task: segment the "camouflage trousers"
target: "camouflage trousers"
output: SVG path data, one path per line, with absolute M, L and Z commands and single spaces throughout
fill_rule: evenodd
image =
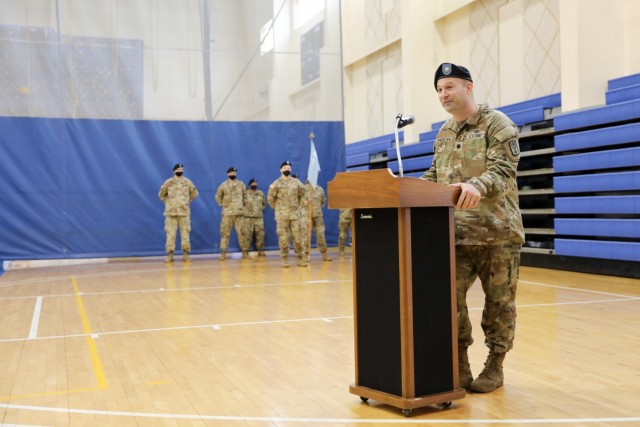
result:
M 223 215 L 220 224 L 220 247 L 221 251 L 227 251 L 229 245 L 229 241 L 232 229 L 232 227 L 235 227 L 239 245 L 242 251 L 248 250 L 248 245 L 244 236 L 243 230 L 244 226 L 244 215 Z
M 300 226 L 298 220 L 281 219 L 277 219 L 277 233 L 279 241 L 279 245 L 281 253 L 281 257 L 288 257 L 291 236 L 293 237 L 294 245 L 294 250 L 297 256 L 302 256 L 303 252 L 302 243 L 300 237 Z
M 503 353 L 509 351 L 513 346 L 516 322 L 516 309 L 515 302 L 520 260 L 520 245 L 498 245 L 492 246 L 456 245 L 456 254 L 457 316 L 458 320 L 458 345 L 459 349 L 467 348 L 473 343 L 472 330 L 466 299 L 467 293 L 477 278 L 480 279 L 485 298 L 481 322 L 481 326 L 484 332 L 485 342 L 489 349 L 497 353 Z
M 255 233 L 255 246 L 256 250 L 260 251 L 264 251 L 264 240 L 265 236 L 264 227 L 264 221 L 262 217 L 245 217 L 244 228 L 243 234 L 247 240 L 247 248 L 249 248 L 254 235 Z
M 179 226 L 181 239 L 181 248 L 183 252 L 189 252 L 191 249 L 189 235 L 191 228 L 190 217 L 186 216 L 166 216 L 164 229 L 166 233 L 166 240 L 165 249 L 166 253 L 173 252 L 175 251 L 175 245 L 177 234 L 177 229 Z
M 325 235 L 325 227 L 324 222 L 322 216 L 314 216 L 312 219 L 312 227 L 314 232 L 316 236 L 317 247 L 321 252 L 325 252 L 327 249 L 327 245 Z
M 350 228 L 351 224 L 350 221 L 341 221 L 338 225 L 339 232 L 338 239 L 338 248 L 345 248 L 347 241 Z
M 300 215 L 299 225 L 300 231 L 300 240 L 303 248 L 303 252 L 307 253 L 310 246 L 310 234 L 309 225 L 310 223 L 309 218 L 309 214 L 308 210 L 301 210 Z

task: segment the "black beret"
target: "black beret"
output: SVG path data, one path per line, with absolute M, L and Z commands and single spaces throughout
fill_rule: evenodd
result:
M 179 164 L 175 164 L 173 167 L 173 171 L 174 171 L 179 168 L 183 168 L 184 167 L 182 163 L 177 163 Z
M 288 161 L 284 161 L 281 165 L 280 168 L 281 168 L 287 165 L 290 166 L 291 166 L 291 162 L 287 160 Z
M 248 183 L 248 185 L 251 185 L 253 183 L 258 182 L 253 178 L 251 178 Z
M 227 174 L 231 172 L 237 172 L 237 168 L 236 168 L 232 166 L 227 169 Z
M 434 86 L 437 91 L 437 83 L 441 78 L 454 77 L 459 78 L 473 82 L 471 75 L 468 69 L 462 66 L 459 66 L 452 63 L 442 63 L 437 69 L 435 73 L 434 80 Z

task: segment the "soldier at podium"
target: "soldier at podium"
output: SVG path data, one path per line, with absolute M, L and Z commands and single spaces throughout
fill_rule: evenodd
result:
M 491 392 L 504 384 L 503 365 L 506 353 L 513 347 L 516 320 L 515 300 L 519 268 L 521 246 L 524 240 L 524 231 L 518 201 L 516 173 L 520 155 L 517 126 L 505 115 L 484 105 L 476 105 L 473 92 L 474 85 L 470 72 L 464 67 L 444 62 L 435 71 L 434 84 L 440 103 L 452 117 L 444 123 L 436 137 L 432 166 L 422 175 L 423 179 L 459 187 L 461 192 L 455 211 L 456 273 L 458 324 L 459 377 L 461 386 L 473 392 Z M 474 380 L 466 350 L 473 342 L 466 297 L 476 278 L 480 278 L 485 297 L 485 302 L 481 323 L 489 353 L 483 371 Z

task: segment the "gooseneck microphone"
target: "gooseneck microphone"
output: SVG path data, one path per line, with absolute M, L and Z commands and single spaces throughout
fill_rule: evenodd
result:
M 413 124 L 415 122 L 415 118 L 413 115 L 409 115 L 403 118 L 401 114 L 400 114 L 396 117 L 397 119 L 397 125 L 398 129 L 402 128 L 405 126 Z
M 398 129 L 400 129 L 415 122 L 415 118 L 413 115 L 403 116 L 401 112 L 396 116 L 395 137 L 395 145 L 399 167 L 399 176 L 402 177 L 403 175 L 403 169 L 399 145 Z

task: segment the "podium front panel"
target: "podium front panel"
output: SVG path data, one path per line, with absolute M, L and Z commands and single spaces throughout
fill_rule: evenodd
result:
M 452 308 L 451 273 L 452 257 L 450 248 L 452 244 L 449 229 L 449 208 L 411 208 L 411 239 L 413 311 L 413 331 L 415 370 L 415 395 L 429 395 L 454 389 L 453 381 L 452 326 Z
M 381 208 L 379 209 L 355 209 L 353 221 L 356 239 L 355 250 L 355 274 L 356 290 L 355 295 L 357 331 L 357 381 L 358 385 L 396 395 L 402 395 L 401 335 L 400 326 L 399 264 L 398 208 Z

